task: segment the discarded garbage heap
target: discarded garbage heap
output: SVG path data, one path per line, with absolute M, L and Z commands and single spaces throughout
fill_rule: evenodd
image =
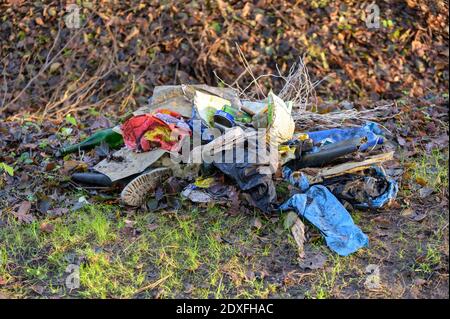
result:
M 186 184 L 181 192 L 183 196 L 196 203 L 236 201 L 238 189 L 247 202 L 264 212 L 281 211 L 295 211 L 298 216 L 305 219 L 321 231 L 329 248 L 344 257 L 368 245 L 368 238 L 354 223 L 346 208 L 348 204 L 360 209 L 380 209 L 396 196 L 398 188 L 396 181 L 386 175 L 380 163 L 393 159 L 393 152 L 374 154 L 384 142 L 383 131 L 373 122 L 357 127 L 344 127 L 315 131 L 313 127 L 309 132 L 295 132 L 295 124 L 291 115 L 292 103 L 284 101 L 272 92 L 262 101 L 241 100 L 234 90 L 203 85 L 157 86 L 148 105 L 135 111 L 133 116 L 117 127 L 99 132 L 84 142 L 64 148 L 61 153 L 65 154 L 80 149 L 88 149 L 105 142 L 113 148 L 124 146 L 96 165 L 91 172 L 72 174 L 74 182 L 106 186 L 116 183 L 125 184 L 120 199 L 127 205 L 140 206 L 153 194 L 156 187 L 173 176 L 184 180 Z M 292 196 L 283 202 L 277 202 L 275 183 L 280 177 L 292 184 L 294 190 Z M 302 252 L 304 226 L 299 218 L 292 226 L 292 232 Z M 349 156 L 363 158 L 359 161 L 349 161 Z

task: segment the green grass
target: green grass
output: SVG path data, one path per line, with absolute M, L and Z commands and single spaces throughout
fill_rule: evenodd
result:
M 418 253 L 424 254 L 424 257 L 420 259 L 420 261 L 415 265 L 414 270 L 420 274 L 427 276 L 433 273 L 435 267 L 439 265 L 441 261 L 441 253 L 439 249 L 436 245 L 428 244 L 425 249 L 425 253 L 421 248 L 418 249 Z
M 258 230 L 251 228 L 253 216 L 242 215 L 226 216 L 225 209 L 218 206 L 182 213 L 173 212 L 143 213 L 130 216 L 121 216 L 119 207 L 103 205 L 86 205 L 83 209 L 58 218 L 43 220 L 26 225 L 19 225 L 10 217 L 7 227 L 0 228 L 0 279 L 5 283 L 0 290 L 15 298 L 37 296 L 30 287 L 39 286 L 45 287 L 41 295 L 48 296 L 94 298 L 154 298 L 194 297 L 199 298 L 266 298 L 277 291 L 277 286 L 250 274 L 257 271 L 261 258 L 268 257 L 276 245 L 288 240 L 286 235 L 270 244 L 263 244 L 256 238 L 264 232 L 274 233 L 272 228 L 280 226 L 263 221 L 263 227 Z M 65 282 L 69 273 L 65 271 L 69 265 L 79 265 L 79 289 L 67 288 Z M 47 234 L 39 229 L 42 222 L 50 223 L 55 228 Z
M 411 257 L 416 261 L 413 266 L 412 270 L 422 277 L 428 277 L 440 266 L 448 253 L 448 215 L 441 211 L 440 209 L 436 211 L 432 209 L 428 211 L 427 224 L 431 231 L 426 237 L 411 241 L 411 238 L 418 238 L 418 236 L 423 235 L 424 226 L 413 221 L 406 224 L 399 231 L 394 241 L 399 245 L 397 252 L 399 260 L 406 260 Z M 433 149 L 429 154 L 423 153 L 407 165 L 408 168 L 406 172 L 407 182 L 419 183 L 424 187 L 429 187 L 442 196 L 448 196 L 448 147 L 444 150 Z M 400 190 L 406 197 L 410 197 L 414 196 L 412 190 Z
M 431 154 L 424 154 L 419 157 L 412 165 L 409 170 L 411 177 L 415 180 L 422 180 L 426 182 L 426 186 L 431 188 L 440 193 L 445 191 L 448 187 L 448 177 L 449 173 L 448 169 L 449 165 L 449 158 L 448 149 L 445 151 L 441 151 L 436 149 L 432 149 Z
M 314 280 L 311 290 L 306 293 L 306 298 L 319 299 L 326 299 L 331 298 L 341 289 L 349 284 L 343 280 L 343 274 L 352 271 L 354 267 L 357 267 L 354 256 L 341 257 L 328 251 L 328 256 L 326 265 L 323 269 L 319 270 Z

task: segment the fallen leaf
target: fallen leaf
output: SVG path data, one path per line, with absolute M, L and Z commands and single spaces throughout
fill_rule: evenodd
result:
M 139 35 L 139 29 L 136 27 L 134 27 L 130 34 L 126 37 L 125 42 L 129 42 L 132 39 L 138 35 Z
M 31 289 L 35 292 L 40 295 L 42 295 L 45 289 L 43 286 L 39 285 L 34 285 L 30 287 L 32 288 Z
M 149 211 L 153 211 L 157 210 L 159 202 L 160 201 L 154 198 L 150 198 L 147 202 L 146 206 Z
M 241 12 L 241 14 L 243 18 L 247 18 L 250 14 L 252 10 L 252 4 L 248 2 L 247 1 L 243 8 Z
M 106 157 L 108 156 L 110 152 L 110 148 L 108 144 L 106 142 L 102 141 L 101 144 L 96 147 L 95 148 L 95 154 L 99 157 L 101 158 Z
M 425 285 L 427 282 L 427 281 L 421 278 L 418 278 L 414 279 L 414 285 L 419 286 Z
M 399 136 L 397 136 L 397 140 L 399 145 L 401 146 L 405 146 L 406 145 L 406 141 L 403 137 Z
M 163 187 L 157 187 L 155 191 L 155 192 L 154 196 L 157 201 L 160 201 L 164 196 L 164 192 L 162 188 Z
M 68 213 L 69 209 L 67 208 L 54 208 L 56 209 L 49 210 L 47 213 L 47 215 L 57 216 L 61 216 L 67 213 Z
M 55 226 L 53 224 L 46 222 L 44 222 L 40 224 L 40 231 L 46 233 L 52 233 L 54 230 Z
M 37 144 L 33 143 L 28 143 L 26 144 L 22 144 L 20 147 L 20 149 L 28 149 L 35 150 L 38 146 Z
M 228 193 L 229 200 L 230 198 L 231 203 L 229 211 L 228 211 L 230 215 L 234 216 L 239 214 L 241 212 L 240 210 L 240 206 L 239 193 L 233 188 L 229 194 Z
M 37 17 L 35 20 L 36 24 L 37 24 L 41 26 L 45 25 L 44 24 L 44 23 L 41 17 Z
M 258 230 L 262 227 L 262 223 L 260 218 L 257 217 L 253 219 L 252 224 L 252 228 L 258 229 Z
M 73 160 L 67 160 L 69 161 L 65 161 L 64 164 L 63 168 L 61 171 L 62 174 L 67 175 L 71 172 L 74 171 L 86 171 L 87 169 L 88 168 L 86 163 Z
M 382 216 L 378 216 L 374 218 L 370 221 L 377 223 L 375 224 L 382 226 L 387 226 L 391 224 L 391 222 L 386 217 Z
M 98 116 L 95 120 L 90 126 L 90 129 L 94 130 L 107 128 L 111 127 L 111 123 L 108 118 L 107 118 L 104 116 Z
M 409 218 L 414 221 L 419 222 L 420 222 L 426 218 L 427 214 L 426 212 L 421 213 L 419 212 L 414 212 Z
M 251 281 L 255 279 L 255 274 L 252 270 L 248 270 L 247 272 L 246 270 L 245 276 L 247 280 Z
M 407 208 L 405 209 L 401 212 L 401 216 L 408 217 L 412 215 L 413 214 L 413 210 L 411 208 Z
M 48 162 L 50 163 L 47 163 L 45 167 L 45 171 L 48 171 L 46 172 L 53 170 L 56 166 L 57 165 L 53 162 Z
M 125 219 L 127 220 L 124 220 L 125 227 L 133 227 L 136 223 L 136 222 L 131 220 Z
M 423 178 L 421 177 L 417 177 L 415 181 L 416 181 L 416 183 L 422 186 L 426 186 L 427 185 L 427 181 Z
M 49 69 L 50 71 L 50 73 L 54 73 L 61 67 L 61 63 L 57 62 L 56 62 L 52 64 L 51 64 Z
M 431 194 L 435 191 L 431 188 L 424 187 L 419 190 L 419 194 L 420 198 L 425 198 L 431 195 Z
M 18 207 L 17 211 L 13 211 L 13 215 L 20 221 L 18 222 L 30 223 L 35 220 L 33 215 L 29 214 L 29 212 L 31 208 L 31 203 L 28 201 L 23 201 L 20 205 L 16 205 L 16 209 Z

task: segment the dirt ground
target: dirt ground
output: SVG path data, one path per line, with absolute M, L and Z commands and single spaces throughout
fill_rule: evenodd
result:
M 368 29 L 364 22 L 365 6 L 358 1 L 254 1 L 247 5 L 237 1 L 167 2 L 158 6 L 134 1 L 126 5 L 101 5 L 80 1 L 81 28 L 69 29 L 62 19 L 68 12 L 50 1 L 32 5 L 19 0 L 0 5 L 0 298 L 376 298 L 449 298 L 448 122 L 448 9 L 438 1 L 379 1 L 381 17 L 379 29 Z M 367 110 L 379 105 L 390 105 L 389 111 L 377 120 L 385 129 L 389 147 L 396 148 L 395 159 L 385 167 L 398 178 L 400 190 L 394 203 L 377 211 L 349 210 L 354 221 L 369 237 L 369 246 L 347 257 L 340 257 L 328 249 L 316 228 L 307 223 L 306 258 L 299 261 L 295 241 L 283 226 L 285 215 L 277 212 L 267 215 L 243 204 L 238 212 L 229 205 L 196 205 L 176 195 L 170 196 L 180 207 L 153 209 L 146 207 L 135 209 L 121 205 L 118 200 L 119 189 L 86 189 L 70 181 L 70 172 L 87 170 L 103 156 L 101 149 L 60 157 L 55 154 L 61 146 L 80 141 L 98 129 L 112 126 L 126 118 L 132 110 L 146 103 L 156 85 L 190 83 L 224 85 L 222 81 L 245 88 L 251 81 L 238 58 L 235 42 L 239 45 L 256 75 L 285 73 L 303 55 L 313 82 L 324 79 L 316 88 L 317 100 L 314 110 L 324 114 L 349 108 Z M 279 78 L 267 77 L 260 81 L 264 91 L 273 88 L 276 93 L 284 82 Z M 279 179 L 276 190 L 280 197 L 290 190 Z M 79 286 L 72 275 L 79 274 Z

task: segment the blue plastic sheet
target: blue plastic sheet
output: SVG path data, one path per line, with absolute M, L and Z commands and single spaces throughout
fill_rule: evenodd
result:
M 368 122 L 363 126 L 359 127 L 345 128 L 338 128 L 326 130 L 305 133 L 313 140 L 314 144 L 324 144 L 335 143 L 359 137 L 367 137 L 367 142 L 361 145 L 359 149 L 360 151 L 364 151 L 368 149 L 384 142 L 382 131 L 376 123 L 372 122 Z M 314 147 L 312 152 L 317 152 L 321 148 L 317 147 Z
M 349 213 L 344 207 L 325 186 L 319 185 L 311 186 L 304 194 L 295 194 L 279 208 L 283 210 L 288 210 L 292 209 L 296 211 L 298 215 L 305 218 L 319 229 L 325 237 L 327 246 L 341 256 L 347 256 L 353 253 L 359 249 L 368 246 L 368 238 L 354 223 Z
M 294 195 L 278 208 L 282 210 L 288 210 L 292 209 L 296 211 L 298 215 L 305 218 L 320 230 L 324 236 L 328 247 L 337 253 L 342 256 L 346 256 L 354 252 L 363 247 L 368 247 L 368 238 L 354 223 L 349 213 L 334 195 L 324 186 L 320 185 L 309 186 L 308 178 L 302 174 L 293 173 L 288 167 L 283 167 L 283 173 L 284 178 L 297 187 L 301 189 L 303 193 Z

